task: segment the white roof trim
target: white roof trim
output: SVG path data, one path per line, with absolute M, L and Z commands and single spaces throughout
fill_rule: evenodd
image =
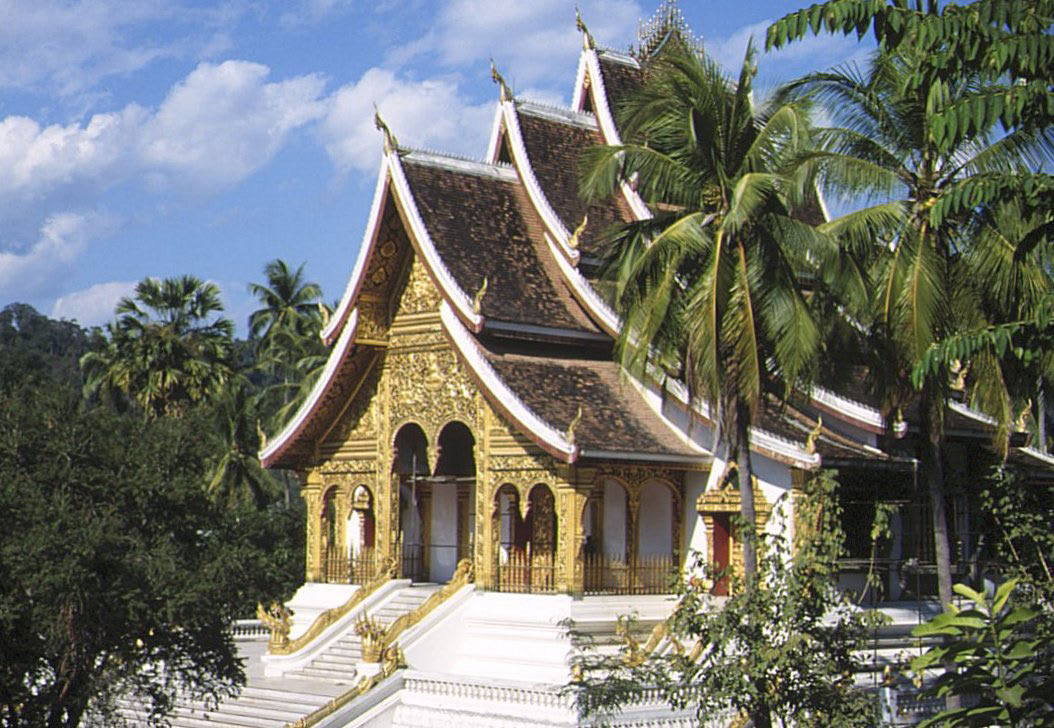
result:
M 591 52 L 583 45 L 583 51 L 580 55 L 579 61 L 576 73 L 571 105 L 574 110 L 581 110 L 584 104 L 585 95 L 587 88 L 585 82 L 586 78 L 587 54 Z
M 622 321 L 598 294 L 592 286 L 568 260 L 557 249 L 557 243 L 546 233 L 543 237 L 550 248 L 551 255 L 556 261 L 565 280 L 572 290 L 575 297 L 608 335 L 616 337 L 621 329 Z
M 503 115 L 502 102 L 499 102 L 496 106 L 491 127 L 491 134 L 488 142 L 486 158 L 490 163 L 494 164 L 498 163 Z
M 268 467 L 271 461 L 299 432 L 316 409 L 324 392 L 328 389 L 334 376 L 345 356 L 351 348 L 358 324 L 358 311 L 356 307 L 351 313 L 336 344 L 330 352 L 325 368 L 306 399 L 295 415 L 269 444 L 259 452 L 259 458 L 264 467 Z
M 973 409 L 966 405 L 955 401 L 948 401 L 948 408 L 963 416 L 993 427 L 997 426 L 997 421 L 993 418 L 985 414 Z
M 548 231 L 558 243 L 562 254 L 577 264 L 579 257 L 578 251 L 570 247 L 569 242 L 571 234 L 549 203 L 534 174 L 520 129 L 516 105 L 511 100 L 502 103 L 506 129 L 515 165 L 527 193 Z
M 871 427 L 885 429 L 885 419 L 879 410 L 857 401 L 843 396 L 823 387 L 814 384 L 808 393 L 814 401 L 844 415 L 848 418 Z M 893 429 L 894 434 L 899 437 L 904 435 L 907 430 L 907 423 L 902 421 L 897 423 Z
M 1026 455 L 1039 461 L 1049 466 L 1054 467 L 1054 455 L 1042 452 L 1032 447 L 1023 447 L 1018 450 Z
M 517 102 L 517 106 L 520 111 L 528 115 L 568 124 L 594 131 L 599 129 L 595 115 L 587 112 L 582 112 L 571 109 L 551 105 L 526 99 L 522 99 Z
M 383 158 L 381 165 L 369 216 L 353 271 L 338 307 L 325 327 L 321 330 L 320 335 L 325 343 L 330 344 L 348 317 L 352 308 L 352 304 L 361 286 L 367 262 L 375 245 L 388 178 L 389 167 L 387 158 Z
M 471 298 L 460 288 L 440 257 L 421 217 L 403 170 L 397 150 L 393 150 L 385 154 L 391 173 L 392 183 L 398 199 L 407 218 L 413 236 L 427 265 L 435 277 L 447 300 L 452 301 L 460 317 L 471 325 L 476 332 L 482 329 L 483 317 L 475 311 Z
M 536 437 L 543 446 L 552 453 L 560 456 L 568 463 L 574 462 L 579 456 L 579 447 L 568 441 L 564 434 L 558 431 L 531 410 L 508 386 L 500 377 L 479 349 L 476 343 L 445 299 L 440 306 L 441 321 L 459 354 L 489 391 L 500 401 L 502 406 L 517 423 Z
M 676 424 L 668 419 L 662 410 L 661 406 L 657 406 L 654 400 L 647 396 L 644 385 L 632 376 L 627 376 L 626 378 L 655 415 L 671 432 L 674 437 L 679 440 L 682 445 L 690 449 L 698 452 L 701 457 L 711 457 L 711 453 L 696 443 Z
M 429 150 L 411 149 L 402 149 L 396 154 L 401 158 L 411 159 L 415 163 L 461 173 L 485 177 L 491 177 L 505 181 L 517 181 L 516 171 L 509 165 L 459 157 Z

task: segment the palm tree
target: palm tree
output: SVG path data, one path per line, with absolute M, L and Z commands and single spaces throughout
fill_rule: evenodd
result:
M 277 484 L 274 478 L 261 466 L 258 456 L 261 441 L 259 420 L 257 416 L 260 395 L 254 392 L 249 382 L 240 376 L 231 381 L 221 397 L 217 398 L 212 414 L 214 427 L 222 442 L 222 451 L 213 467 L 208 489 L 214 500 L 232 505 L 249 500 L 261 509 L 270 501 Z
M 650 219 L 624 225 L 613 234 L 608 270 L 616 280 L 615 303 L 625 322 L 616 347 L 624 366 L 641 377 L 654 365 L 686 381 L 693 399 L 701 397 L 717 406 L 720 436 L 727 447 L 729 460 L 737 463 L 742 516 L 745 522 L 744 559 L 747 581 L 752 584 L 757 567 L 754 502 L 749 434 L 765 392 L 794 383 L 808 371 L 820 344 L 819 329 L 799 284 L 798 271 L 822 252 L 823 239 L 790 213 L 803 203 L 808 183 L 788 172 L 811 134 L 806 103 L 755 104 L 750 87 L 756 71 L 754 46 L 749 47 L 736 84 L 714 62 L 687 52 L 671 52 L 653 65 L 643 89 L 621 109 L 625 143 L 588 151 L 579 188 L 586 198 L 599 199 L 614 194 L 623 180 L 632 183 L 655 215 Z
M 872 295 L 848 300 L 845 309 L 870 326 L 870 349 L 878 354 L 871 369 L 885 414 L 892 419 L 912 400 L 918 403 L 921 430 L 920 457 L 931 504 L 940 597 L 944 604 L 951 599 L 951 569 L 943 467 L 944 435 L 943 417 L 948 398 L 950 372 L 946 362 L 931 369 L 915 392 L 909 376 L 933 345 L 956 333 L 982 325 L 986 313 L 979 294 L 977 266 L 993 263 L 971 253 L 979 249 L 969 233 L 983 210 L 974 207 L 954 216 L 936 216 L 933 211 L 953 208 L 945 202 L 985 175 L 999 176 L 1020 172 L 1049 158 L 1050 147 L 1043 136 L 1020 130 L 999 137 L 987 130 L 942 145 L 935 140 L 933 117 L 973 94 L 988 90 L 971 77 L 920 88 L 909 84 L 922 59 L 905 52 L 876 54 L 864 74 L 854 67 L 810 75 L 787 88 L 780 98 L 794 100 L 809 96 L 824 104 L 835 126 L 815 133 L 819 148 L 810 163 L 829 194 L 840 194 L 862 207 L 825 225 L 823 231 L 840 238 L 845 248 L 871 261 L 870 276 Z M 992 361 L 972 361 L 975 374 Z
M 277 380 L 272 386 L 272 395 L 277 394 L 277 403 L 271 409 L 280 409 L 279 417 L 301 398 L 306 370 L 318 369 L 308 364 L 325 358 L 325 349 L 318 335 L 329 310 L 321 301 L 322 293 L 317 283 L 305 281 L 303 263 L 294 272 L 282 259 L 274 259 L 265 266 L 266 284 L 249 283 L 249 290 L 263 306 L 252 313 L 249 319 L 250 336 L 257 340 L 257 350 L 260 368 L 274 376 Z
M 134 297 L 123 297 L 115 307 L 116 321 L 107 324 L 105 339 L 100 348 L 83 356 L 80 363 L 86 374 L 86 392 L 90 395 L 98 393 L 112 397 L 123 397 L 135 402 L 151 417 L 181 414 L 190 404 L 207 400 L 221 392 L 232 374 L 231 353 L 234 326 L 230 320 L 215 315 L 223 311 L 218 286 L 185 274 L 180 277 L 163 279 L 147 278 L 137 284 Z

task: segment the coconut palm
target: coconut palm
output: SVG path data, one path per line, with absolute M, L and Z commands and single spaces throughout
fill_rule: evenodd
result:
M 745 522 L 744 559 L 748 581 L 753 579 L 757 564 L 754 537 L 749 527 L 755 520 L 749 433 L 765 393 L 773 387 L 786 387 L 807 372 L 821 343 L 817 324 L 799 285 L 801 267 L 826 255 L 821 236 L 790 213 L 804 201 L 808 181 L 788 173 L 811 133 L 805 103 L 755 104 L 750 88 L 756 69 L 753 46 L 749 47 L 737 82 L 733 82 L 714 62 L 687 52 L 666 54 L 652 66 L 642 90 L 621 109 L 625 144 L 588 151 L 579 188 L 585 197 L 596 200 L 614 194 L 623 180 L 632 183 L 655 215 L 650 219 L 624 225 L 613 234 L 607 269 L 616 280 L 615 303 L 625 322 L 616 346 L 624 366 L 641 376 L 655 366 L 684 380 L 693 398 L 703 398 L 716 408 L 720 434 L 730 461 L 737 463 L 742 516 Z
M 223 310 L 217 286 L 188 275 L 163 279 L 147 278 L 137 284 L 134 296 L 121 298 L 115 309 L 117 319 L 105 327 L 105 339 L 100 348 L 83 356 L 80 363 L 86 374 L 86 391 L 90 396 L 97 393 L 136 402 L 148 416 L 178 415 L 190 404 L 210 399 L 220 393 L 232 374 L 231 358 L 233 322 L 217 315 Z
M 250 335 L 257 340 L 257 352 L 260 368 L 274 377 L 275 381 L 270 388 L 271 410 L 280 409 L 279 418 L 288 411 L 290 405 L 299 402 L 304 390 L 305 371 L 317 368 L 307 364 L 325 356 L 325 349 L 318 335 L 329 310 L 321 301 L 321 289 L 317 284 L 305 280 L 303 263 L 294 272 L 282 259 L 274 259 L 265 266 L 266 284 L 250 283 L 249 290 L 263 305 L 251 314 L 249 320 Z
M 212 412 L 213 424 L 222 443 L 222 450 L 212 468 L 208 489 L 214 500 L 231 505 L 249 500 L 259 508 L 266 506 L 272 499 L 278 485 L 274 477 L 261 466 L 258 456 L 261 441 L 258 415 L 259 395 L 243 377 L 236 377 L 228 386 L 222 396 L 218 397 Z
M 870 327 L 873 384 L 887 417 L 893 418 L 910 403 L 917 404 L 921 429 L 920 458 L 931 501 L 940 598 L 945 604 L 951 599 L 951 571 L 943 469 L 944 413 L 949 394 L 949 361 L 933 366 L 914 392 L 910 375 L 934 344 L 954 334 L 983 325 L 987 314 L 978 285 L 984 270 L 995 262 L 980 255 L 973 235 L 982 208 L 968 208 L 956 215 L 934 215 L 934 210 L 954 209 L 945 202 L 985 175 L 1005 176 L 1050 159 L 1050 144 L 1044 135 L 1020 130 L 999 137 L 990 129 L 941 145 L 934 139 L 932 117 L 968 97 L 987 90 L 977 79 L 965 78 L 918 89 L 906 80 L 915 77 L 920 58 L 905 51 L 876 54 L 864 72 L 854 67 L 808 76 L 787 88 L 780 98 L 800 99 L 807 95 L 825 105 L 834 127 L 815 132 L 819 149 L 810 161 L 829 196 L 841 194 L 860 208 L 823 226 L 825 232 L 840 238 L 845 247 L 871 260 L 871 296 L 847 300 L 847 309 Z M 972 362 L 976 382 L 993 377 L 991 357 Z

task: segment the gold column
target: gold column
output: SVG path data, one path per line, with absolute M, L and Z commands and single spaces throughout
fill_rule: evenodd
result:
M 305 499 L 306 511 L 305 577 L 308 582 L 318 582 L 321 578 L 321 548 L 323 535 L 321 528 L 322 503 L 321 496 L 322 480 L 320 475 L 315 469 L 308 473 L 301 495 Z
M 563 564 L 563 579 L 559 586 L 562 591 L 571 594 L 582 594 L 584 590 L 584 572 L 581 556 L 585 538 L 582 517 L 588 494 L 569 486 L 559 493 L 558 541 L 560 549 L 558 558 Z

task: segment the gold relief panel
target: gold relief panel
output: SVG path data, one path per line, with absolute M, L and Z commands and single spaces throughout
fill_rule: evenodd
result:
M 403 292 L 398 305 L 396 316 L 438 310 L 442 299 L 423 262 L 419 257 L 414 256 Z
M 426 430 L 433 442 L 438 427 L 454 419 L 469 425 L 475 421 L 476 413 L 475 387 L 461 369 L 452 350 L 438 351 L 418 351 L 390 355 L 386 367 L 390 380 L 390 419 L 393 433 L 403 421 L 411 420 L 428 423 Z
M 380 390 L 378 386 L 382 372 L 380 367 L 374 366 L 331 432 L 327 436 L 327 441 L 335 441 L 341 443 L 354 439 L 375 440 L 378 434 L 378 421 L 377 410 Z
M 356 341 L 375 342 L 384 342 L 388 336 L 388 305 L 385 299 L 377 298 L 368 298 L 361 296 L 356 302 L 356 307 L 358 311 L 358 326 L 356 334 Z

